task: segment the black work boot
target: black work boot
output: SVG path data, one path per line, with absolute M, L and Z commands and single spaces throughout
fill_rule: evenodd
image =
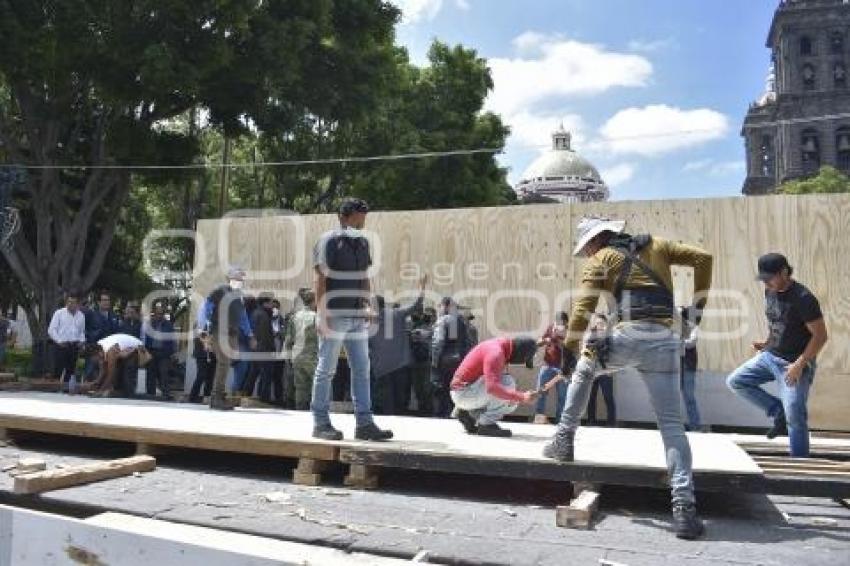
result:
M 369 423 L 371 424 L 356 427 L 355 434 L 355 438 L 359 440 L 374 441 L 385 441 L 393 438 L 393 432 L 389 430 L 382 430 L 374 423 Z
M 562 462 L 570 462 L 574 461 L 574 445 L 575 431 L 571 431 L 559 428 L 554 437 L 543 449 L 543 456 L 552 459 Z
M 210 408 L 214 410 L 226 411 L 233 410 L 235 407 L 233 403 L 225 397 L 222 393 L 221 395 L 212 395 L 210 398 Z
M 455 408 L 452 414 L 453 417 L 457 418 L 465 430 L 469 434 L 476 434 L 478 430 L 477 421 L 470 412 L 459 408 Z
M 495 422 L 494 424 L 478 425 L 477 428 L 476 434 L 481 436 L 498 437 L 511 437 L 513 431 L 499 427 Z
M 315 425 L 313 431 L 313 437 L 315 438 L 332 441 L 338 441 L 343 439 L 343 433 L 335 428 L 330 424 L 324 425 Z
M 787 427 L 787 423 L 784 411 L 781 407 L 778 412 L 774 417 L 774 425 L 767 431 L 766 436 L 769 439 L 773 439 L 779 436 L 787 436 L 788 432 Z
M 691 503 L 675 503 L 673 506 L 673 527 L 677 538 L 688 540 L 693 540 L 701 537 L 704 532 L 704 525 L 697 515 L 695 505 Z

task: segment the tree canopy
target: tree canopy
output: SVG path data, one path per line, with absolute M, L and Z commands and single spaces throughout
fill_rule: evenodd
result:
M 174 172 L 107 167 L 187 163 L 199 153 L 198 131 L 161 128 L 162 123 L 198 107 L 206 109 L 208 126 L 233 137 L 255 130 L 281 135 L 294 131 L 307 115 L 331 122 L 365 117 L 378 101 L 381 87 L 394 72 L 394 27 L 399 11 L 381 0 L 263 0 L 62 0 L 0 0 L 0 160 L 28 166 L 25 183 L 15 196 L 25 218 L 25 228 L 3 255 L 17 278 L 37 295 L 37 332 L 44 333 L 44 319 L 53 310 L 62 291 L 87 291 L 100 275 L 117 232 L 133 211 L 127 206 L 133 180 L 162 184 L 174 178 Z
M 833 167 L 829 166 L 823 166 L 817 175 L 806 179 L 790 181 L 784 183 L 778 188 L 778 192 L 786 194 L 838 193 L 850 192 L 850 177 Z

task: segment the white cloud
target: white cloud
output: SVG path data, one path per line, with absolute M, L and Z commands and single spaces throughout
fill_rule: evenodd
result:
M 688 172 L 701 171 L 706 169 L 711 166 L 714 161 L 711 159 L 700 159 L 702 160 L 691 161 L 686 163 L 682 169 L 683 172 Z
M 681 149 L 700 145 L 724 137 L 729 130 L 729 120 L 724 114 L 705 108 L 686 110 L 665 105 L 651 105 L 641 108 L 628 108 L 620 111 L 607 121 L 600 130 L 602 146 L 615 153 L 626 154 L 635 154 L 650 157 L 672 152 Z
M 429 21 L 434 19 L 438 15 L 444 4 L 444 0 L 392 0 L 390 1 L 402 11 L 402 24 L 413 24 L 423 20 Z M 465 11 L 470 9 L 469 0 L 454 0 L 454 4 L 457 8 Z
M 642 53 L 652 53 L 676 46 L 675 40 L 671 38 L 666 39 L 652 40 L 637 39 L 630 41 L 627 48 L 631 51 Z
M 687 173 L 703 172 L 713 176 L 719 177 L 741 173 L 746 170 L 746 164 L 744 160 L 721 161 L 717 161 L 713 159 L 703 159 L 686 163 L 682 170 Z
M 633 163 L 622 163 L 608 168 L 600 172 L 602 178 L 609 187 L 615 187 L 624 184 L 633 178 L 637 168 Z
M 616 87 L 644 87 L 653 73 L 652 63 L 640 55 L 612 52 L 602 46 L 565 39 L 556 35 L 547 35 L 534 32 L 527 32 L 514 39 L 513 44 L 519 54 L 513 58 L 490 58 L 489 63 L 493 73 L 494 89 L 487 101 L 487 108 L 506 116 L 515 115 L 541 101 L 554 97 L 598 94 Z
M 585 142 L 584 125 L 581 117 L 574 114 L 536 114 L 525 111 L 502 118 L 511 129 L 511 135 L 509 143 L 525 149 L 531 148 L 544 150 L 552 147 L 552 134 L 562 123 L 566 130 L 573 134 L 573 146 L 580 146 Z

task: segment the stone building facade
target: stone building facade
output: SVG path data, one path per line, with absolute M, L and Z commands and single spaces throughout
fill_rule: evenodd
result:
M 772 52 L 772 64 L 765 91 L 761 98 L 751 106 L 744 122 L 742 134 L 745 140 L 747 159 L 747 176 L 743 189 L 745 195 L 771 194 L 781 182 L 814 174 L 824 165 L 830 165 L 850 173 L 850 40 L 850 0 L 782 0 L 777 8 L 767 39 L 767 46 Z

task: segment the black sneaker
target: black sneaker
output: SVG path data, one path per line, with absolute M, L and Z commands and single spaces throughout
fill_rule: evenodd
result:
M 674 504 L 673 509 L 673 525 L 676 537 L 681 539 L 690 540 L 694 540 L 702 536 L 704 532 L 704 526 L 701 520 L 697 516 L 695 504 Z
M 479 428 L 475 419 L 470 412 L 462 409 L 455 409 L 455 416 L 468 434 L 476 434 Z
M 331 441 L 338 441 L 343 439 L 343 433 L 335 428 L 330 424 L 325 425 L 315 425 L 313 431 L 313 437 L 316 438 Z
M 774 425 L 767 431 L 766 436 L 769 439 L 773 439 L 779 436 L 787 436 L 788 432 L 787 427 L 787 422 L 785 416 L 784 410 L 780 409 L 778 413 L 774 417 Z
M 359 440 L 374 441 L 385 441 L 393 438 L 393 432 L 389 430 L 383 430 L 373 423 L 370 424 L 356 427 L 355 434 L 355 438 Z
M 481 436 L 498 437 L 512 437 L 512 430 L 504 429 L 495 424 L 478 425 L 476 434 Z
M 561 462 L 574 462 L 574 442 L 575 432 L 563 430 L 559 428 L 554 437 L 543 449 L 543 456 Z

